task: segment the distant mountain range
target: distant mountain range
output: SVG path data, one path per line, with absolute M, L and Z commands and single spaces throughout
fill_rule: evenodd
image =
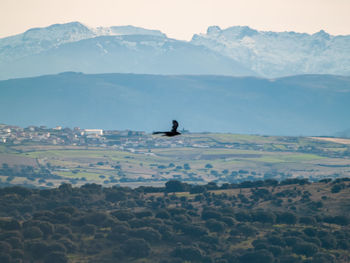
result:
M 194 35 L 191 41 L 181 41 L 169 38 L 160 31 L 128 26 L 90 28 L 78 22 L 63 24 L 58 24 L 43 28 L 37 28 L 31 29 L 21 34 L 0 39 L 0 79 L 36 76 L 46 74 L 54 74 L 65 71 L 74 71 L 88 73 L 115 73 L 180 74 L 209 74 L 239 76 L 257 76 L 271 78 L 299 74 L 325 74 L 350 75 L 350 36 L 332 36 L 323 31 L 312 35 L 292 32 L 269 32 L 259 31 L 246 27 L 235 26 L 223 30 L 218 27 L 209 27 L 206 34 Z
M 172 74 L 195 74 L 252 75 L 256 75 L 255 73 L 229 57 L 222 55 L 203 46 L 199 46 L 183 41 L 168 38 L 159 31 L 143 29 L 130 26 L 91 29 L 79 23 L 75 22 L 70 24 L 56 25 L 45 28 L 32 29 L 22 34 L 11 37 L 0 39 L 0 79 L 36 76 L 46 74 L 53 74 L 66 71 L 75 71 L 87 73 L 106 73 L 110 72 L 127 73 Z
M 168 130 L 171 126 L 171 120 L 176 119 L 180 122 L 180 129 L 185 128 L 191 131 L 204 132 L 202 131 L 279 135 L 332 135 L 340 131 L 346 131 L 350 126 L 350 77 L 326 75 L 303 75 L 276 79 L 272 80 L 254 77 L 236 77 L 214 76 L 111 74 L 99 74 L 89 75 L 68 72 L 55 75 L 0 81 L 0 123 L 5 123 L 23 126 L 34 125 L 45 125 L 51 127 L 58 125 L 71 127 L 113 129 L 126 129 L 151 131 L 156 130 Z
M 236 26 L 221 30 L 218 26 L 208 27 L 207 34 L 194 35 L 191 42 L 193 44 L 206 47 L 228 57 L 234 59 L 261 76 L 271 78 L 291 75 L 304 74 L 325 74 L 350 75 L 350 35 L 344 36 L 333 36 L 322 30 L 317 33 L 310 35 L 305 33 L 258 31 L 245 26 Z

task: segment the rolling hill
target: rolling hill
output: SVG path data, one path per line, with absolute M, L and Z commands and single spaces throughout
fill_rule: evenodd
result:
M 26 126 L 33 124 L 52 127 L 59 125 L 72 127 L 79 126 L 85 128 L 122 129 L 143 130 L 147 131 L 169 129 L 170 121 L 176 118 L 180 123 L 180 127 L 199 132 L 203 131 L 279 135 L 329 135 L 348 129 L 350 125 L 349 113 L 350 109 L 350 78 L 330 75 L 303 75 L 271 80 L 251 77 L 197 76 L 165 75 L 109 74 L 101 74 L 87 75 L 80 73 L 67 72 L 55 75 L 0 81 L 0 122 Z

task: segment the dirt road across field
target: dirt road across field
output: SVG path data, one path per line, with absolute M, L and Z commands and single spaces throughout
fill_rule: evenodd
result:
M 336 143 L 345 144 L 350 145 L 350 139 L 341 138 L 327 137 L 310 137 L 308 138 L 324 141 L 328 141 Z

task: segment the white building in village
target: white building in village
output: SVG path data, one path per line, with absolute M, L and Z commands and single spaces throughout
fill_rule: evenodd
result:
M 84 129 L 84 135 L 92 135 L 99 136 L 103 135 L 103 130 L 101 129 Z

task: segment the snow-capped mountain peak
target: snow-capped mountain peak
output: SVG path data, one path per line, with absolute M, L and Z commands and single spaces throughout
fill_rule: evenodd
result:
M 312 36 L 316 38 L 321 38 L 327 40 L 329 40 L 331 37 L 332 36 L 323 30 L 320 30 L 320 31 L 313 34 Z
M 5 61 L 16 59 L 30 55 L 39 53 L 59 46 L 66 43 L 74 42 L 99 36 L 124 35 L 150 35 L 163 37 L 167 36 L 158 30 L 152 30 L 131 26 L 123 26 L 101 27 L 93 28 L 85 25 L 79 22 L 69 22 L 71 23 L 57 24 L 41 28 L 33 28 L 26 31 L 24 33 L 0 39 L 0 60 Z
M 95 33 L 97 36 L 101 36 L 116 35 L 114 36 L 121 35 L 150 35 L 162 37 L 166 37 L 166 35 L 160 31 L 158 30 L 154 30 L 146 29 L 129 25 L 125 26 L 119 26 L 103 27 L 91 28 L 91 31 Z
M 209 26 L 206 33 L 194 35 L 191 41 L 187 42 L 169 38 L 159 30 L 153 30 L 132 26 L 90 27 L 79 22 L 73 22 L 64 24 L 57 24 L 42 28 L 33 28 L 21 34 L 0 39 L 0 78 L 39 75 L 45 73 L 57 73 L 61 71 L 106 72 L 162 73 L 176 74 L 181 73 L 196 74 L 255 75 L 271 78 L 301 74 L 325 74 L 350 75 L 350 36 L 333 36 L 322 30 L 313 34 L 290 32 L 259 31 L 246 26 L 234 26 L 224 29 L 217 26 Z M 49 71 L 49 63 L 52 69 Z
M 211 26 L 209 27 L 208 27 L 207 31 L 207 35 L 216 35 L 220 33 L 221 32 L 221 28 L 218 26 Z
M 192 44 L 204 46 L 219 53 L 238 61 L 248 68 L 253 70 L 262 76 L 267 77 L 277 77 L 290 75 L 314 73 L 325 74 L 350 75 L 350 36 L 333 36 L 322 30 L 312 35 L 304 33 L 286 32 L 259 31 L 246 26 L 235 26 L 224 29 L 215 26 L 209 27 L 206 34 L 194 35 L 191 41 Z
M 82 24 L 78 22 L 70 22 L 72 23 L 60 24 L 55 24 L 48 27 L 40 28 L 33 28 L 28 30 L 21 34 L 16 35 L 0 39 L 0 47 L 5 45 L 12 45 L 21 44 L 24 42 L 39 42 L 43 41 L 66 42 L 70 42 L 75 41 L 93 36 L 93 33 L 89 29 L 89 28 Z
M 88 27 L 78 22 L 70 22 L 72 23 L 60 24 L 55 24 L 48 27 L 40 28 L 33 28 L 28 30 L 21 34 L 16 35 L 0 39 L 0 59 L 4 60 L 4 61 L 16 59 L 29 55 L 38 53 L 56 47 L 65 43 L 78 41 L 96 36 Z

